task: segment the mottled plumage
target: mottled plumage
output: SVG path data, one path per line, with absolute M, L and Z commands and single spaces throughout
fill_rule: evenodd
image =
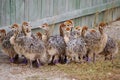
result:
M 60 53 L 64 54 L 65 44 L 63 37 L 59 36 L 60 35 L 56 35 L 54 36 L 50 36 L 50 38 L 48 40 L 48 44 L 49 48 L 50 46 L 56 48 L 54 49 L 58 50 L 59 54 L 62 54 Z
M 71 28 L 70 27 L 66 27 L 64 37 L 66 44 L 67 48 L 66 46 L 66 52 L 67 60 L 68 62 L 72 60 L 72 61 L 79 62 L 80 62 L 80 60 L 81 58 L 81 62 L 83 62 L 83 55 L 84 57 L 86 53 L 86 49 L 84 40 L 83 40 L 81 36 L 80 38 L 80 34 L 79 36 L 77 31 L 75 31 L 71 32 Z M 79 58 L 80 56 L 80 59 Z
M 1 42 L 1 44 L 2 52 L 9 56 L 11 58 L 11 62 L 14 62 L 14 59 L 13 59 L 17 54 L 14 49 L 13 46 L 13 44 L 12 46 L 9 39 L 13 36 L 14 32 L 13 31 L 9 31 L 3 38 Z M 0 33 L 1 34 L 1 31 Z M 1 36 L 2 36 L 3 35 L 1 35 Z
M 76 31 L 72 31 L 70 34 L 70 39 L 74 39 L 80 37 L 80 33 Z
M 112 38 L 108 36 L 108 39 L 106 45 L 104 49 L 100 54 L 104 55 L 105 56 L 105 60 L 108 59 L 112 60 L 112 59 L 118 52 L 118 45 L 116 41 Z
M 46 31 L 43 31 L 46 33 L 43 33 L 43 35 L 45 39 L 42 40 L 46 43 L 46 46 L 48 53 L 50 56 L 49 62 L 57 63 L 60 57 L 64 56 L 65 52 L 65 43 L 63 37 L 59 35 L 50 36 L 49 33 L 50 35 L 49 30 L 50 32 L 50 28 L 47 23 L 43 24 L 42 26 L 39 27 L 41 28 Z M 53 58 L 54 56 L 54 60 Z
M 68 60 L 72 59 L 73 61 L 78 62 L 79 62 L 79 57 L 80 57 L 82 61 L 80 62 L 84 61 L 82 59 L 84 58 L 82 57 L 86 55 L 86 50 L 85 43 L 83 39 L 79 37 L 79 38 L 74 39 L 70 39 L 70 40 L 67 44 L 66 50 L 66 54 L 68 58 Z
M 83 37 L 86 43 L 87 51 L 87 57 L 89 55 L 90 58 L 92 56 L 90 56 L 92 52 L 93 58 L 93 63 L 95 60 L 95 55 L 96 55 L 101 52 L 102 52 L 105 47 L 107 42 L 107 37 L 108 39 L 107 34 L 104 33 L 103 30 L 105 26 L 100 26 L 99 24 L 99 30 L 89 29 L 88 28 L 87 32 L 85 27 L 87 26 L 83 27 L 82 34 L 83 35 L 84 33 L 84 36 Z
M 44 42 L 40 40 L 36 39 L 31 38 L 33 37 L 22 36 L 20 37 L 14 38 L 14 45 L 13 43 L 14 47 L 14 48 L 16 52 L 21 54 L 22 55 L 23 55 L 28 59 L 31 61 L 39 59 L 41 63 L 46 63 L 47 62 L 47 58 L 46 54 L 47 54 Z
M 40 64 L 40 62 L 43 63 L 47 63 L 47 59 L 48 59 L 47 53 L 44 42 L 41 40 L 35 37 L 34 38 L 31 36 L 31 32 L 30 31 L 32 30 L 28 29 L 30 27 L 26 27 L 26 29 L 24 25 L 24 30 L 25 28 L 24 32 L 24 36 L 19 36 L 19 31 L 15 31 L 14 35 L 11 37 L 10 42 L 13 44 L 15 51 L 21 55 L 25 56 L 28 60 L 30 60 L 31 65 L 32 65 L 32 61 L 35 60 L 37 60 L 37 63 Z M 19 26 L 18 27 L 19 29 Z

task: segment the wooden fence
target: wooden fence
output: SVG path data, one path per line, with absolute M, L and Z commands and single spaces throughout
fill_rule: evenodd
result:
M 46 22 L 49 24 L 55 24 L 55 26 L 59 26 L 59 23 L 66 20 L 71 19 L 73 19 L 75 23 L 76 27 L 77 25 L 84 26 L 82 25 L 87 25 L 91 27 L 92 27 L 96 26 L 94 25 L 101 21 L 105 21 L 108 22 L 117 19 L 119 16 L 120 18 L 120 0 L 0 0 L 0 28 L 6 28 L 7 30 L 7 26 L 8 26 L 14 23 L 18 23 L 20 24 L 24 21 L 29 21 L 33 27 L 33 29 L 37 28 L 37 26 L 42 24 Z M 55 29 L 57 33 L 57 28 L 55 28 Z

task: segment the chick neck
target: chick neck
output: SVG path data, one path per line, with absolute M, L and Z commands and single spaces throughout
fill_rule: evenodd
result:
M 50 30 L 45 30 L 43 31 L 42 40 L 45 42 L 47 42 L 50 37 Z
M 31 32 L 27 32 L 25 31 L 24 33 L 26 37 L 31 37 Z
M 99 31 L 101 35 L 102 34 L 103 35 L 104 34 L 104 30 L 99 27 Z
M 64 35 L 64 39 L 65 43 L 68 43 L 70 39 L 70 33 L 72 32 L 66 32 Z
M 82 29 L 80 33 L 81 35 L 79 36 L 83 37 L 86 35 L 84 34 L 88 31 L 86 29 Z
M 60 36 L 64 37 L 64 33 L 61 25 L 59 28 Z
M 10 42 L 13 46 L 15 43 L 15 39 L 16 39 L 18 34 L 20 33 L 16 30 L 13 35 L 10 39 Z

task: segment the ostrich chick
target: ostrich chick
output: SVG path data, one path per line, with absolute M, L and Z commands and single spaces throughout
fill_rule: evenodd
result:
M 105 60 L 109 59 L 110 60 L 113 62 L 113 58 L 118 52 L 118 45 L 116 41 L 112 38 L 108 36 L 108 39 L 106 45 L 104 49 L 101 53 L 98 53 L 105 56 Z
M 5 29 L 1 29 L 0 32 L 0 41 L 2 49 L 2 52 L 9 56 L 10 58 L 10 62 L 12 62 L 12 63 L 17 61 L 15 60 L 19 57 L 18 56 L 14 49 L 9 40 L 12 35 L 14 34 L 13 31 L 11 31 L 6 34 L 6 30 Z
M 42 36 L 42 40 L 46 43 L 46 47 L 49 55 L 50 55 L 49 63 L 54 63 L 55 64 L 59 62 L 60 61 L 61 63 L 65 63 L 63 61 L 63 58 L 65 54 L 65 43 L 63 37 L 62 38 L 63 33 L 60 33 L 60 35 L 56 35 L 52 36 L 49 35 L 50 33 L 49 34 L 50 28 L 46 22 L 45 24 L 41 25 L 43 26 L 38 26 L 45 31 Z M 62 29 L 63 31 L 63 27 L 61 24 L 60 29 L 61 31 L 59 32 L 63 32 Z
M 11 44 L 15 47 L 13 48 L 16 49 L 16 52 L 22 54 L 20 55 L 24 55 L 30 62 L 32 68 L 32 61 L 37 60 L 38 66 L 42 63 L 43 64 L 47 63 L 47 58 L 48 60 L 47 56 L 47 52 L 43 41 L 41 40 L 35 39 L 30 36 L 31 35 L 27 33 L 29 29 L 25 29 L 27 30 L 25 32 L 24 30 L 25 36 L 23 36 L 17 37 L 19 33 L 18 31 L 15 31 L 14 35 L 10 38 L 10 40 Z M 19 28 L 19 26 L 16 27 Z
M 72 61 L 79 62 L 84 62 L 83 57 L 84 56 L 86 55 L 86 49 L 84 40 L 79 36 L 78 38 L 70 39 L 70 35 L 71 29 L 70 27 L 66 27 L 66 33 L 63 35 L 65 35 L 65 39 L 64 37 L 67 47 L 66 48 L 66 52 L 67 60 L 68 62 Z M 69 38 L 66 38 L 67 37 Z M 67 40 L 66 41 L 66 39 L 67 39 Z M 80 59 L 79 60 L 79 58 L 80 58 Z
M 102 52 L 106 45 L 107 41 L 108 38 L 106 33 L 104 33 L 104 29 L 106 25 L 104 24 L 106 23 L 100 23 L 98 29 L 98 30 L 91 29 L 87 29 L 85 25 L 85 27 L 83 27 L 81 34 L 84 39 L 86 43 L 87 51 L 87 55 L 85 56 L 90 57 L 88 56 L 92 57 L 90 56 L 92 53 L 93 57 L 93 62 L 95 62 L 95 57 L 98 53 Z

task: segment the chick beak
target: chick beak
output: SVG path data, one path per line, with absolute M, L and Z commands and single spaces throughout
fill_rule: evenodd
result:
M 28 28 L 26 31 L 28 34 L 30 32 Z

